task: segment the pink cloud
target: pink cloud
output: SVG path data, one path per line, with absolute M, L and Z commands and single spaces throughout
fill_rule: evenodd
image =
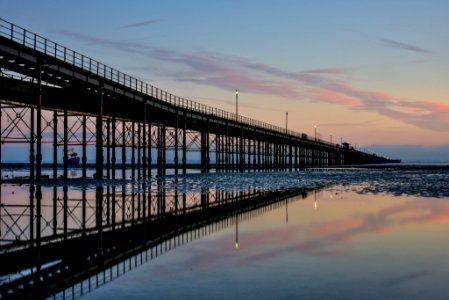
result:
M 309 89 L 308 91 L 311 99 L 313 99 L 317 100 L 321 102 L 325 102 L 334 104 L 338 104 L 350 107 L 354 106 L 358 106 L 362 104 L 362 103 L 359 98 L 348 97 L 344 95 L 335 92 L 331 90 L 317 88 L 315 89 Z
M 202 51 L 187 53 L 175 50 L 162 49 L 143 43 L 131 43 L 104 39 L 73 32 L 61 31 L 61 33 L 97 46 L 103 46 L 109 49 L 111 48 L 128 53 L 133 53 L 161 61 L 175 64 L 179 72 L 158 72 L 174 80 L 218 87 L 225 90 L 232 90 L 238 87 L 242 91 L 285 98 L 294 101 L 315 101 L 340 105 L 353 109 L 369 111 L 419 127 L 437 131 L 449 131 L 449 105 L 441 102 L 399 98 L 385 91 L 371 91 L 356 87 L 338 76 L 350 74 L 354 70 L 347 68 L 325 68 L 295 72 L 288 71 L 246 58 Z M 427 50 L 392 40 L 384 39 L 384 43 L 388 46 L 417 52 L 431 53 Z M 155 23 L 150 19 L 147 24 Z M 148 25 L 144 22 L 136 25 Z
M 383 91 L 371 91 L 358 88 L 346 81 L 340 80 L 335 76 L 349 74 L 351 69 L 337 68 L 329 68 L 296 72 L 288 72 L 266 64 L 252 62 L 251 60 L 214 54 L 202 51 L 193 55 L 185 55 L 183 59 L 177 60 L 191 67 L 201 79 L 197 79 L 193 76 L 178 78 L 174 80 L 188 81 L 203 84 L 213 85 L 228 90 L 237 87 L 249 92 L 282 97 L 296 101 L 315 101 L 335 104 L 345 106 L 353 109 L 371 111 L 415 126 L 440 131 L 449 129 L 448 105 L 441 103 L 398 98 L 390 93 Z

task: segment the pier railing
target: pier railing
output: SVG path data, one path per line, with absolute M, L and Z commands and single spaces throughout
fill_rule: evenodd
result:
M 0 18 L 0 35 L 15 42 L 51 57 L 93 74 L 105 80 L 119 84 L 129 89 L 167 103 L 174 106 L 225 119 L 285 134 L 305 140 L 315 141 L 324 144 L 335 147 L 337 145 L 320 139 L 315 139 L 309 138 L 306 134 L 293 131 L 274 125 L 203 104 L 184 98 L 176 96 L 168 92 L 158 88 L 97 61 L 23 28 Z

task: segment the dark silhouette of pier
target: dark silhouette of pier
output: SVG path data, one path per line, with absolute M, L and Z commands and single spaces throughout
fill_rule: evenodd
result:
M 88 149 L 92 148 L 95 158 L 89 158 L 95 165 L 95 178 L 116 178 L 120 167 L 124 176 L 127 163 L 133 169 L 132 176 L 143 178 L 151 177 L 152 167 L 157 167 L 157 175 L 164 175 L 168 167 L 173 168 L 175 173 L 181 172 L 185 173 L 189 166 L 198 166 L 204 173 L 213 169 L 218 172 L 241 171 L 280 171 L 344 165 L 392 162 L 390 159 L 312 137 L 263 122 L 205 105 L 176 96 L 105 65 L 88 57 L 0 18 L 0 99 L 2 119 L 0 157 L 1 162 L 1 147 L 16 143 L 27 145 L 29 149 L 28 161 L 31 179 L 42 179 L 42 164 L 49 161 L 53 168 L 52 177 L 57 178 L 57 169 L 60 164 L 64 171 L 62 177 L 66 177 L 70 163 L 70 148 L 77 147 L 81 159 L 82 177 L 86 177 Z M 53 148 L 49 153 L 42 151 L 44 147 Z

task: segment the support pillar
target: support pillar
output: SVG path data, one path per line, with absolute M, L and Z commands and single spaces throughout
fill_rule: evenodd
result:
M 158 176 L 164 176 L 165 174 L 165 157 L 166 151 L 165 146 L 166 134 L 165 125 L 161 124 L 158 124 L 158 142 L 157 140 L 158 146 L 157 144 L 158 152 L 158 159 L 157 157 L 158 163 Z
M 147 125 L 147 120 L 146 116 L 147 112 L 147 105 L 145 102 L 143 105 L 143 130 L 142 135 L 143 139 L 142 144 L 143 149 L 142 150 L 142 165 L 143 175 L 143 179 L 146 179 L 147 175 L 147 135 L 146 131 Z
M 126 179 L 126 128 L 126 123 L 124 119 L 122 122 L 122 162 L 121 169 L 122 167 L 122 179 Z
M 186 158 L 187 152 L 186 135 L 186 116 L 184 113 L 184 118 L 183 135 L 183 149 L 182 147 L 183 155 L 182 159 L 183 169 L 183 174 L 186 174 L 187 164 L 187 156 Z
M 174 162 L 175 166 L 174 167 L 175 175 L 178 175 L 179 163 L 178 164 L 179 159 L 178 155 L 179 139 L 178 133 L 179 133 L 178 115 L 178 111 L 176 111 L 176 121 L 175 130 L 175 134 L 174 139 L 175 137 L 174 150 Z
M 209 134 L 208 129 L 207 127 L 206 131 L 202 131 L 201 134 L 201 172 L 204 173 L 208 173 L 209 171 Z
M 112 155 L 111 160 L 112 166 L 112 179 L 115 179 L 116 177 L 116 136 L 116 119 L 114 115 L 112 118 Z
M 132 121 L 131 134 L 131 179 L 134 180 L 135 178 L 135 123 L 136 122 Z
M 152 115 L 150 115 L 148 119 L 148 157 L 148 176 L 150 179 L 152 172 L 152 146 L 153 142 L 152 137 L 152 125 L 150 117 Z M 148 200 L 151 201 L 151 200 L 152 199 Z M 150 208 L 151 210 L 151 205 Z M 151 188 L 150 189 L 151 191 Z M 150 199 L 150 196 L 149 197 Z
M 140 122 L 138 122 L 137 127 L 137 137 L 138 141 L 137 146 L 137 168 L 138 174 L 137 178 L 140 179 L 141 179 L 141 165 L 142 167 L 141 160 L 141 149 L 142 145 L 141 136 L 141 127 L 142 127 Z
M 111 123 L 110 125 L 110 120 L 109 117 L 106 121 L 106 166 L 107 170 L 106 171 L 107 175 L 106 175 L 109 180 L 111 177 L 111 166 L 110 159 L 111 161 L 110 154 L 111 142 L 110 131 Z
M 96 172 L 94 175 L 95 178 L 103 178 L 103 135 L 102 131 L 103 127 L 103 87 L 99 87 L 99 103 L 98 114 L 96 120 Z
M 34 147 L 35 133 L 34 122 L 35 124 L 34 115 L 34 108 L 31 108 L 30 111 L 30 153 L 29 157 L 30 167 L 30 178 L 33 179 L 35 178 L 35 159 L 34 152 L 35 154 Z
M 84 178 L 84 180 L 87 176 L 87 128 L 86 130 L 87 122 L 87 117 L 84 115 L 83 114 L 82 121 L 82 178 Z
M 293 171 L 293 147 L 290 143 L 289 148 L 289 170 L 290 172 Z
M 63 178 L 67 178 L 68 176 L 68 116 L 67 109 L 65 106 L 63 116 Z
M 54 111 L 53 114 L 53 179 L 57 179 L 58 161 L 58 136 L 57 131 L 58 115 L 56 111 Z
M 42 89 L 41 70 L 41 66 L 38 66 L 38 76 L 37 81 L 38 79 L 37 85 L 38 93 L 36 109 L 37 114 L 36 119 L 37 117 L 36 128 L 36 179 L 39 180 L 41 179 L 42 169 Z
M 241 128 L 240 142 L 239 149 L 239 168 L 241 172 L 244 172 L 245 164 L 245 160 L 244 162 L 245 157 L 244 152 L 244 145 L 243 132 L 243 128 Z

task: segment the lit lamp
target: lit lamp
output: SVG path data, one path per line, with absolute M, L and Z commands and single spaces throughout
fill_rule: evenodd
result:
M 236 116 L 238 116 L 238 100 L 239 90 L 237 89 L 235 90 L 236 100 Z

